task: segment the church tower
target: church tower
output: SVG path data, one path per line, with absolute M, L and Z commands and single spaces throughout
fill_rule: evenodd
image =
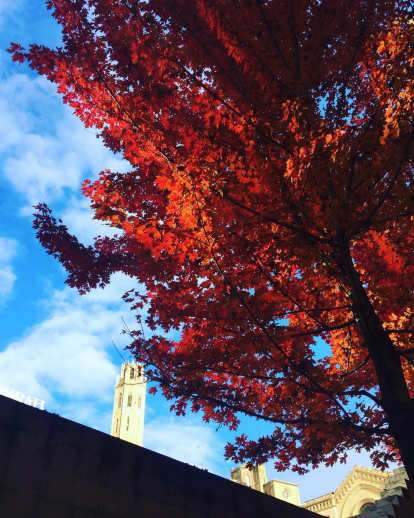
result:
M 121 366 L 121 374 L 117 376 L 113 414 L 112 421 L 111 435 L 140 446 L 144 445 L 143 444 L 144 411 L 145 409 L 146 384 L 146 379 L 143 374 L 142 366 L 138 364 L 126 362 Z
M 265 492 L 264 487 L 266 484 L 266 470 L 264 465 L 256 465 L 251 471 L 244 463 L 244 465 L 231 469 L 231 480 L 238 483 L 252 488 L 256 490 L 261 492 Z

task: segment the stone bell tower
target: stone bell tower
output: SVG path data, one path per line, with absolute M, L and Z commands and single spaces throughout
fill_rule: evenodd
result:
M 146 379 L 143 374 L 143 370 L 141 365 L 134 363 L 125 362 L 121 368 L 121 374 L 117 376 L 113 414 L 112 421 L 111 435 L 140 446 L 143 446 L 143 434 L 145 403 L 146 389 Z
M 264 465 L 256 465 L 251 471 L 244 463 L 244 465 L 231 469 L 231 480 L 238 483 L 252 488 L 261 492 L 265 492 L 264 487 L 266 484 L 266 470 Z

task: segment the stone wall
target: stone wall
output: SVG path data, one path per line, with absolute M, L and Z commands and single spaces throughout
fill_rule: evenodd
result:
M 313 518 L 318 516 L 311 512 L 245 487 L 202 470 L 166 457 L 49 413 L 0 396 L 0 518 L 228 518 Z

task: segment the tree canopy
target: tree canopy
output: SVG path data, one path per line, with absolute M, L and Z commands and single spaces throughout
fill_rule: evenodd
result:
M 393 0 L 142 0 L 48 0 L 48 5 L 63 29 L 63 46 L 54 50 L 33 44 L 28 51 L 12 43 L 13 60 L 24 61 L 55 84 L 65 100 L 88 128 L 96 128 L 107 147 L 124 155 L 131 165 L 129 174 L 103 170 L 98 181 L 83 183 L 83 193 L 90 198 L 96 218 L 120 229 L 116 237 L 97 238 L 93 246 L 84 246 L 40 203 L 35 220 L 38 238 L 48 252 L 59 258 L 68 272 L 68 284 L 83 292 L 108 283 L 113 272 L 122 271 L 145 286 L 144 294 L 134 289 L 124 297 L 137 314 L 137 329 L 131 331 L 131 349 L 177 412 L 202 411 L 205 419 L 237 429 L 240 412 L 274 424 L 274 432 L 255 441 L 242 435 L 226 448 L 226 455 L 236 461 L 264 462 L 274 457 L 277 469 L 293 468 L 303 473 L 305 466 L 345 459 L 348 448 L 369 449 L 377 466 L 382 467 L 399 453 L 414 481 L 413 333 L 414 317 L 413 217 L 414 213 L 413 158 L 414 30 L 410 2 Z M 179 340 L 165 338 L 172 329 L 180 332 Z M 143 335 L 141 313 L 152 333 Z

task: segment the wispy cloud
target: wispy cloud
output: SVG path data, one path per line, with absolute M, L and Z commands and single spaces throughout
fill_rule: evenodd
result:
M 144 446 L 152 450 L 189 464 L 215 472 L 217 471 L 217 464 L 222 461 L 223 445 L 218 436 L 213 429 L 204 425 L 191 418 L 181 419 L 170 416 L 165 417 L 159 417 L 152 420 L 145 424 L 144 433 Z
M 62 404 L 58 414 L 78 423 L 86 424 L 90 427 L 104 432 L 105 433 L 110 433 L 112 418 L 112 405 L 108 404 L 104 405 L 99 404 L 94 400 L 90 401 L 80 402 L 79 401 L 73 402 L 67 402 Z M 113 397 L 113 391 L 111 393 Z
M 127 311 L 127 307 L 121 300 L 121 296 L 131 285 L 131 280 L 121 275 L 114 275 L 113 282 L 106 290 L 97 290 L 82 297 L 68 288 L 53 293 L 47 304 L 49 310 L 47 318 L 31 328 L 18 340 L 8 345 L 0 354 L 0 384 L 46 400 L 48 408 L 54 411 L 64 409 L 68 418 L 65 400 L 71 401 L 74 420 L 81 410 L 75 411 L 76 404 L 85 405 L 89 402 L 111 404 L 113 397 L 113 387 L 117 372 L 117 366 L 111 361 L 112 340 L 118 341 L 122 325 L 122 318 Z M 85 424 L 94 424 L 90 421 L 84 421 Z
M 0 152 L 3 156 L 3 174 L 6 180 L 12 184 L 15 189 L 25 197 L 29 205 L 26 209 L 27 214 L 32 214 L 31 205 L 67 198 L 68 193 L 79 193 L 83 178 L 94 177 L 102 170 L 106 169 L 126 171 L 129 165 L 104 147 L 93 132 L 85 130 L 81 122 L 75 118 L 67 106 L 63 106 L 60 97 L 54 92 L 54 87 L 42 77 L 32 78 L 23 74 L 15 74 L 0 82 L 0 118 L 2 122 L 0 129 Z
M 74 234 L 82 243 L 87 244 L 93 243 L 93 238 L 99 236 L 113 236 L 120 233 L 119 229 L 104 224 L 100 221 L 93 219 L 94 214 L 90 206 L 89 199 L 84 198 L 82 199 L 71 197 L 66 201 L 66 205 L 60 216 L 68 228 L 70 233 Z
M 18 247 L 18 243 L 13 239 L 4 237 L 0 237 L 0 290 L 1 304 L 5 302 L 6 298 L 11 292 L 15 281 L 17 277 L 16 276 L 11 262 L 17 253 Z
M 22 4 L 22 0 L 12 0 L 14 1 L 6 0 L 0 0 L 0 26 L 13 14 L 20 8 Z

